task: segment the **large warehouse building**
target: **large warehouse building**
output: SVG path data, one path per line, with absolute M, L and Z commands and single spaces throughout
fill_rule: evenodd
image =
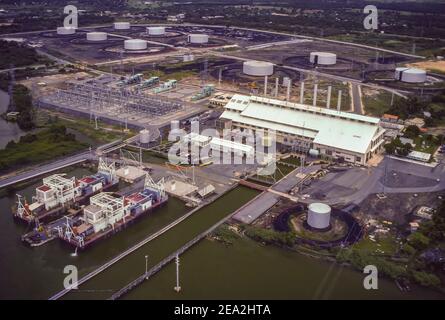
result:
M 343 112 L 331 109 L 319 108 L 306 105 L 261 97 L 238 95 L 234 95 L 230 101 L 225 105 L 225 110 L 220 118 L 225 128 L 238 129 L 253 129 L 276 130 L 278 148 L 283 147 L 303 152 L 309 152 L 336 159 L 342 158 L 348 162 L 364 165 L 369 159 L 381 149 L 384 143 L 383 137 L 384 129 L 379 126 L 379 119 L 372 117 Z

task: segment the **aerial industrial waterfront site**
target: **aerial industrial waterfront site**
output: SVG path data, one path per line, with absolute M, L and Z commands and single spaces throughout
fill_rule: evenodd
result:
M 432 26 L 420 36 L 406 26 L 401 36 L 381 10 L 382 29 L 364 30 L 361 22 L 349 33 L 321 26 L 288 30 L 284 22 L 307 18 L 318 11 L 292 4 L 281 10 L 254 5 L 220 7 L 221 13 L 212 15 L 195 3 L 169 5 L 135 0 L 125 8 L 93 8 L 80 3 L 70 11 L 80 15 L 77 27 L 58 19 L 56 25 L 22 26 L 18 15 L 32 15 L 27 7 L 0 6 L 0 53 L 2 60 L 0 72 L 0 220 L 2 248 L 0 252 L 0 299 L 441 299 L 445 299 L 445 140 L 445 92 L 444 41 Z M 364 270 L 373 265 L 378 271 L 379 290 L 364 286 Z M 65 286 L 66 265 L 78 269 L 78 282 Z M 43 9 L 40 18 L 63 12 L 63 8 Z M 356 19 L 364 19 L 363 8 L 348 7 Z M 235 21 L 228 8 L 253 19 Z M 436 23 L 435 5 L 431 4 L 431 23 Z M 22 279 L 23 285 L 15 287 L 13 279 Z M 269 23 L 257 24 L 258 19 L 270 19 Z M 345 19 L 337 13 L 336 23 Z

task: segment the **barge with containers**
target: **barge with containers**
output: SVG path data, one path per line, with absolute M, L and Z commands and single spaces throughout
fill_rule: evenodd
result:
M 102 192 L 90 198 L 90 204 L 83 209 L 83 214 L 71 218 L 67 217 L 64 225 L 58 228 L 58 235 L 60 239 L 73 246 L 79 249 L 84 249 L 98 241 L 119 232 L 138 219 L 146 215 L 167 202 L 168 200 L 163 179 L 156 184 L 147 172 L 143 190 L 126 196 L 122 196 L 112 193 Z
M 92 196 L 110 188 L 118 184 L 119 180 L 117 176 L 114 163 L 108 164 L 100 157 L 97 173 L 78 179 L 74 177 L 69 178 L 64 174 L 54 174 L 43 179 L 43 184 L 36 188 L 35 196 L 32 197 L 32 202 L 30 205 L 23 196 L 18 195 L 17 207 L 14 213 L 14 217 L 18 219 L 29 223 L 36 222 L 53 219 L 66 212 L 69 208 L 78 207 L 86 202 Z

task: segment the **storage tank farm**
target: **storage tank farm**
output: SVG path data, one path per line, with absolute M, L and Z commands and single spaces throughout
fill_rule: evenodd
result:
M 336 54 L 327 52 L 311 52 L 309 58 L 311 63 L 317 65 L 327 66 L 336 64 L 337 57 Z
M 147 31 L 148 35 L 153 36 L 158 36 L 165 35 L 165 27 L 157 26 L 153 26 L 151 27 L 147 27 Z
M 76 30 L 74 27 L 58 27 L 56 32 L 57 32 L 58 35 L 70 35 L 75 34 Z
M 395 80 L 396 80 L 408 83 L 422 83 L 426 81 L 426 77 L 427 75 L 425 70 L 415 68 L 401 67 L 397 67 L 395 71 L 395 76 L 394 74 Z
M 115 22 L 113 25 L 115 30 L 126 30 L 130 29 L 130 23 L 128 22 Z
M 322 203 L 313 203 L 308 206 L 307 223 L 310 227 L 314 229 L 323 231 L 329 229 L 330 225 L 331 212 L 331 208 L 329 205 Z
M 86 37 L 88 41 L 103 41 L 107 40 L 107 33 L 103 32 L 91 32 L 87 33 Z
M 247 75 L 254 76 L 268 76 L 272 75 L 274 71 L 274 67 L 273 63 L 268 62 L 256 61 L 247 61 L 243 63 L 243 73 Z
M 133 51 L 136 50 L 146 50 L 147 48 L 147 41 L 140 39 L 130 39 L 124 41 L 124 49 L 127 50 Z
M 192 44 L 204 44 L 208 43 L 209 39 L 209 36 L 205 34 L 189 34 L 188 37 L 188 42 Z
M 148 129 L 144 129 L 140 131 L 139 140 L 140 143 L 143 144 L 149 144 L 150 142 L 150 131 Z

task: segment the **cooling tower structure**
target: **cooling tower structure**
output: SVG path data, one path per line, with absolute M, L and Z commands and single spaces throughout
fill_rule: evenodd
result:
M 88 41 L 103 41 L 107 40 L 107 33 L 103 32 L 91 32 L 87 33 L 86 37 Z
M 209 36 L 205 34 L 189 34 L 188 37 L 188 42 L 192 44 L 204 44 L 208 43 L 209 39 Z
M 157 27 L 147 27 L 147 33 L 152 36 L 157 36 L 164 35 L 165 33 L 165 27 L 155 26 Z
M 126 30 L 130 29 L 130 23 L 128 22 L 115 22 L 114 25 L 114 29 L 119 30 Z
M 274 71 L 274 67 L 273 63 L 268 62 L 256 61 L 247 61 L 243 63 L 243 73 L 247 75 L 254 76 L 268 76 L 272 75 Z
M 57 30 L 57 34 L 60 35 L 70 35 L 75 34 L 76 30 L 75 28 L 71 27 L 58 27 Z
M 426 77 L 427 75 L 425 70 L 415 68 L 401 67 L 397 67 L 395 71 L 395 76 L 394 74 L 395 80 L 396 80 L 408 83 L 422 83 L 426 81 Z
M 336 64 L 336 60 L 337 58 L 336 54 L 327 52 L 311 52 L 310 55 L 310 62 L 316 65 L 325 65 L 327 66 Z
M 127 50 L 133 50 L 131 51 L 140 50 L 146 50 L 147 48 L 147 43 L 145 40 L 139 39 L 130 39 L 124 41 L 124 49 Z
M 307 224 L 311 227 L 315 229 L 322 230 L 329 228 L 330 224 L 331 208 L 330 206 L 322 203 L 313 203 L 308 206 Z
M 140 143 L 144 144 L 148 144 L 150 141 L 150 131 L 148 129 L 144 129 L 140 131 L 139 139 Z

